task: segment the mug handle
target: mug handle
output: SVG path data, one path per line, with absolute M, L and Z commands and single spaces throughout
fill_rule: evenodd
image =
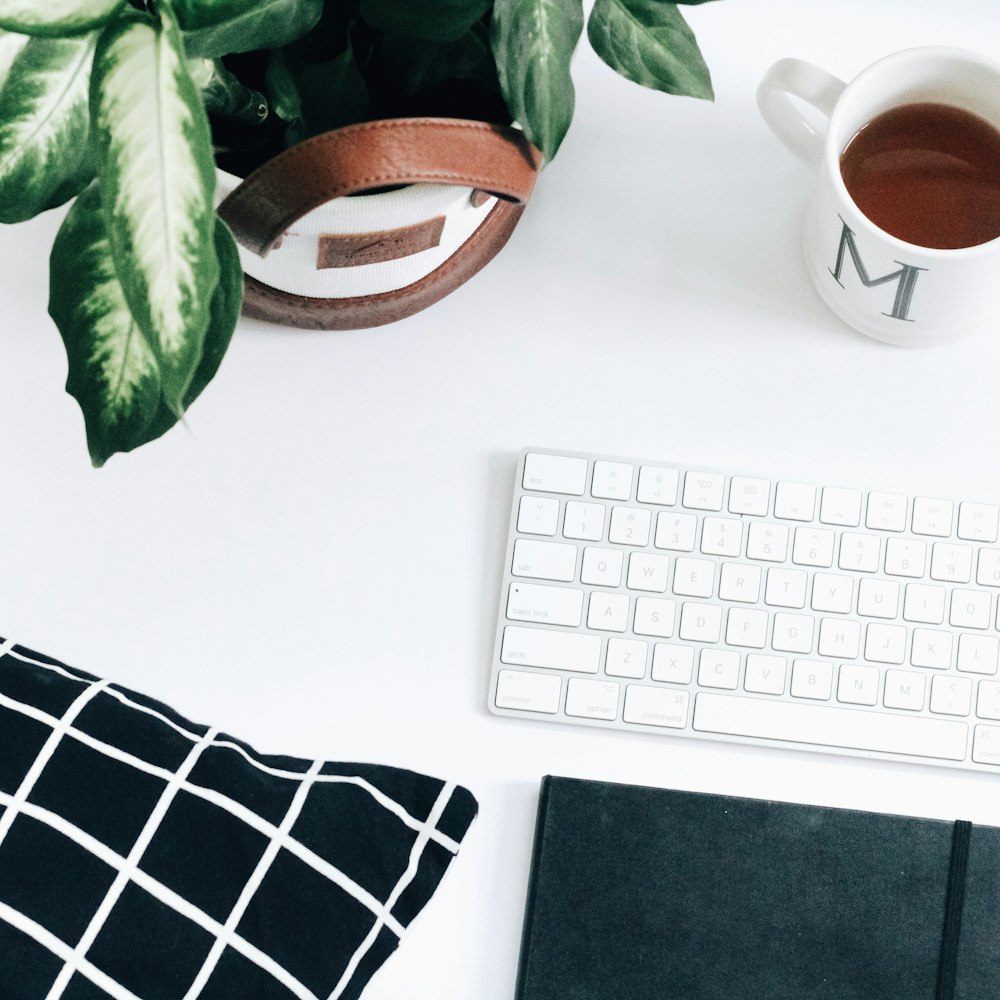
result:
M 825 130 L 821 132 L 799 112 L 791 100 L 792 96 L 801 99 L 829 117 L 846 84 L 828 72 L 810 63 L 792 58 L 785 58 L 777 62 L 766 72 L 757 89 L 757 103 L 762 117 L 778 138 L 814 170 L 818 169 L 822 156 L 826 134 Z

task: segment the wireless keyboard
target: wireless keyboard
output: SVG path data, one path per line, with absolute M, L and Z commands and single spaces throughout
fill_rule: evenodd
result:
M 1000 769 L 1000 676 L 998 506 L 792 481 L 663 463 L 530 448 L 521 453 L 517 469 L 489 696 L 489 710 L 502 716 L 937 764 L 984 771 Z

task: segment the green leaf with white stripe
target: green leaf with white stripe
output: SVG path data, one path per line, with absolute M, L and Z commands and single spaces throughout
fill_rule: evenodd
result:
M 183 398 L 201 357 L 212 295 L 219 276 L 214 240 L 214 164 L 207 118 L 197 91 L 187 71 L 180 36 L 170 17 L 169 4 L 160 2 L 160 24 L 134 18 L 111 26 L 100 37 L 94 63 L 91 103 L 100 163 L 101 191 L 107 227 L 125 297 L 133 315 L 158 360 L 164 400 L 177 415 L 182 414 Z
M 213 57 L 261 49 L 277 49 L 300 38 L 315 26 L 323 12 L 323 0 L 191 0 L 174 0 L 173 6 L 179 25 L 184 33 L 186 49 L 190 55 Z
M 14 62 L 16 58 L 29 40 L 29 36 L 0 30 L 0 90 L 1 92 Z
M 52 37 L 65 37 L 87 33 L 104 24 L 126 5 L 126 0 L 0 0 L 0 28 L 25 34 Z
M 100 193 L 95 184 L 77 199 L 57 235 L 50 261 L 50 313 L 63 337 L 68 359 L 67 391 L 76 398 L 83 412 L 91 458 L 98 467 L 116 452 L 127 451 L 147 441 L 146 431 L 161 405 L 160 378 L 156 358 L 127 305 L 117 273 L 100 203 Z
M 185 411 L 215 376 L 231 341 L 241 309 L 244 289 L 244 276 L 236 243 L 224 222 L 216 219 L 215 244 L 220 266 L 220 278 L 212 300 L 211 319 L 204 343 L 203 355 L 183 399 Z M 178 418 L 163 402 L 146 433 L 148 440 L 154 440 L 175 425 Z
M 693 33 L 675 4 L 657 0 L 596 0 L 588 22 L 588 36 L 592 46 L 602 60 L 622 76 L 641 85 L 671 94 L 690 96 L 711 100 L 714 96 L 709 71 L 700 51 Z
M 0 94 L 0 222 L 9 223 L 24 221 L 75 196 L 94 177 L 88 152 L 90 128 L 88 90 L 95 39 L 91 35 L 81 39 L 30 39 L 13 61 Z
M 582 0 L 496 0 L 491 22 L 491 42 L 504 98 L 513 118 L 521 124 L 527 136 L 549 160 L 554 156 L 567 132 L 573 115 L 575 95 L 570 73 L 570 61 L 583 29 Z

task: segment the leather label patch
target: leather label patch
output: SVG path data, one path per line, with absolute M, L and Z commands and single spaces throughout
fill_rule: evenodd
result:
M 357 234 L 327 234 L 319 237 L 317 269 L 323 269 L 360 266 L 404 258 L 439 245 L 445 222 L 445 216 L 439 216 L 428 221 L 388 231 Z

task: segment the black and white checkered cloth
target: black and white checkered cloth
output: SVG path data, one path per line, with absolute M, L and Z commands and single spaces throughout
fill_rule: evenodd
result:
M 357 998 L 433 894 L 475 816 L 476 803 L 467 789 L 395 768 L 267 756 L 214 729 L 190 723 L 163 705 L 0 639 L 0 998 L 6 1000 L 349 1000 Z

